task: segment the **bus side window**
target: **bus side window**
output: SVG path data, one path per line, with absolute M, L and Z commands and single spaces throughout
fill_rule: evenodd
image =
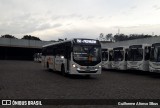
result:
M 67 42 L 63 47 L 65 48 L 63 48 L 64 50 L 64 57 L 70 60 L 71 58 L 71 42 Z
M 44 55 L 45 57 L 46 53 L 46 48 L 43 48 L 42 51 L 42 55 Z
M 53 55 L 53 48 L 51 47 L 49 47 L 49 52 L 48 50 L 49 55 Z
M 65 52 L 64 50 L 65 58 L 70 59 L 71 59 L 71 55 L 69 54 L 71 54 L 71 50 L 70 46 L 66 45 L 68 46 L 65 46 Z

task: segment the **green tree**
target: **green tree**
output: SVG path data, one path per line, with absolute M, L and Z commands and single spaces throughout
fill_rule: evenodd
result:
M 106 40 L 109 41 L 113 42 L 114 38 L 113 40 L 113 37 L 111 33 L 106 35 Z
M 25 35 L 25 37 L 24 35 L 22 39 L 33 40 L 37 40 L 42 41 L 37 37 L 29 35 Z
M 3 35 L 1 35 L 1 38 L 10 38 L 17 39 L 15 36 L 7 34 Z
M 99 39 L 100 41 L 104 41 L 104 34 L 102 33 L 100 33 Z
M 115 42 L 119 41 L 123 41 L 128 39 L 128 36 L 123 34 L 117 34 L 113 36 L 115 37 L 114 38 Z

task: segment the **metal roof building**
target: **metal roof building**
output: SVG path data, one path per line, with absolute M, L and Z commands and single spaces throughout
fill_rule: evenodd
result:
M 53 42 L 45 41 L 29 40 L 21 39 L 5 38 L 0 38 L 0 58 L 1 60 L 12 59 L 28 60 L 32 60 L 33 58 L 34 53 L 36 53 L 41 52 L 42 46 L 50 43 L 54 43 Z
M 110 43 L 106 42 L 108 43 L 103 43 L 105 42 L 101 43 L 103 49 L 104 48 L 112 48 L 122 46 L 126 46 L 138 44 L 147 44 L 160 43 L 160 37 L 151 37 L 149 38 L 135 39 L 134 40 L 122 41 Z

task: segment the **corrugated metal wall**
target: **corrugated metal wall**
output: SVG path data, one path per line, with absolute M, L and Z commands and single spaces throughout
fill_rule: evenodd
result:
M 33 40 L 19 39 L 5 38 L 0 38 L 0 46 L 4 46 L 17 47 L 29 47 L 36 48 L 40 48 L 44 45 L 51 43 L 52 42 L 46 41 L 41 41 Z
M 52 42 L 44 41 L 29 40 L 21 39 L 14 39 L 4 38 L 0 38 L 0 60 L 33 60 L 33 56 L 36 52 L 37 53 L 41 52 L 42 48 L 42 46 L 48 44 Z

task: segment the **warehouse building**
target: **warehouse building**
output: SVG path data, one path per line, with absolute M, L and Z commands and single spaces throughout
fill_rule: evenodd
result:
M 42 46 L 47 44 L 52 43 L 48 41 L 44 41 L 30 40 L 20 39 L 4 38 L 0 38 L 0 60 L 33 60 L 33 56 L 36 52 L 37 53 L 41 52 L 42 48 Z

